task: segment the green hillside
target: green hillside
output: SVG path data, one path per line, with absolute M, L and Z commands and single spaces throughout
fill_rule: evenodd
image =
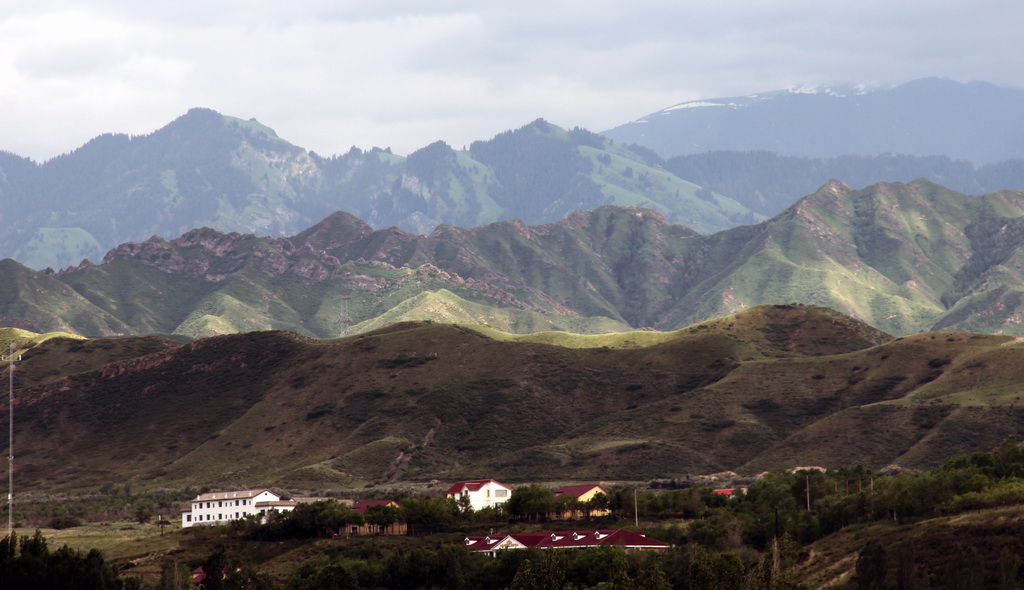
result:
M 375 230 L 351 214 L 336 213 L 291 238 L 268 238 L 198 228 L 170 241 L 155 237 L 140 243 L 128 242 L 109 252 L 101 265 L 86 264 L 57 273 L 33 271 L 9 259 L 0 265 L 0 324 L 37 331 L 67 331 L 89 336 L 159 333 L 196 337 L 260 330 L 285 330 L 320 338 L 351 334 L 408 319 L 485 324 L 510 332 L 561 331 L 590 334 L 636 330 L 672 331 L 764 304 L 801 303 L 831 308 L 897 336 L 939 329 L 1024 336 L 1024 259 L 1024 193 L 1012 191 L 967 196 L 923 180 L 908 184 L 880 184 L 857 190 L 832 181 L 771 220 L 706 236 L 667 221 L 661 214 L 644 208 L 609 206 L 574 212 L 557 223 L 534 225 L 508 220 L 470 229 L 442 225 L 424 237 L 396 229 Z

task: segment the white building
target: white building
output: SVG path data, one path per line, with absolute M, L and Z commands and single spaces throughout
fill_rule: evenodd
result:
M 291 501 L 282 501 L 278 495 L 264 489 L 207 493 L 199 495 L 192 501 L 190 507 L 182 511 L 182 527 L 225 524 L 232 520 L 241 519 L 257 514 L 265 516 L 272 511 L 288 512 L 295 508 L 296 503 Z
M 450 487 L 446 493 L 447 497 L 460 501 L 462 497 L 467 497 L 471 508 L 475 510 L 502 505 L 508 501 L 513 489 L 492 479 L 459 482 Z

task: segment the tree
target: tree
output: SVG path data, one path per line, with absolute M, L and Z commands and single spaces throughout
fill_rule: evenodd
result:
M 655 561 L 639 572 L 636 579 L 636 588 L 646 590 L 671 590 L 672 586 L 668 581 L 662 569 L 659 561 Z
M 793 559 L 794 546 L 787 534 L 780 539 L 774 539 L 765 555 L 755 568 L 751 571 L 746 589 L 755 590 L 787 590 L 805 587 L 796 580 L 791 568 Z
M 214 553 L 210 555 L 202 566 L 206 576 L 199 584 L 205 590 L 222 590 L 224 587 L 224 576 L 229 566 L 227 553 L 225 548 L 221 545 Z
M 606 494 L 599 492 L 591 497 L 585 504 L 584 508 L 588 517 L 595 512 L 602 512 L 609 509 L 609 500 Z
M 161 577 L 159 586 L 159 590 L 187 590 L 190 586 L 190 574 L 186 566 L 174 560 L 168 559 L 163 562 L 161 568 Z
M 40 530 L 31 537 L 17 538 L 14 534 L 0 541 L 0 588 L 26 590 L 49 590 L 55 588 L 87 588 L 91 590 L 113 590 L 123 585 L 113 567 L 106 564 L 101 554 L 96 549 L 84 554 L 65 546 L 51 553 Z M 18 552 L 14 552 L 14 545 L 18 545 Z
M 976 547 L 972 546 L 965 547 L 963 544 L 957 543 L 954 549 L 952 558 L 949 562 L 947 572 L 948 588 L 955 590 L 967 590 L 983 587 L 984 577 L 984 565 L 981 557 Z
M 402 519 L 402 508 L 392 505 L 372 505 L 367 508 L 366 512 L 363 516 L 365 522 L 382 527 L 387 527 Z
M 540 484 L 531 484 L 516 488 L 512 493 L 507 504 L 508 511 L 511 516 L 518 519 L 541 520 L 553 509 L 555 503 L 554 492 Z
M 151 504 L 147 502 L 137 502 L 133 507 L 132 512 L 134 519 L 140 524 L 144 524 L 150 521 L 154 515 L 154 510 Z
M 886 575 L 886 550 L 876 539 L 868 542 L 860 552 L 856 564 L 856 578 L 859 588 L 863 590 L 880 590 L 884 588 Z
M 544 551 L 541 557 L 534 557 L 523 561 L 516 573 L 511 585 L 511 590 L 561 590 L 565 587 L 566 577 L 564 568 L 561 562 L 561 554 L 553 550 Z
M 1018 584 L 1020 568 L 1020 557 L 1004 546 L 999 561 L 999 590 L 1012 590 L 1018 588 Z

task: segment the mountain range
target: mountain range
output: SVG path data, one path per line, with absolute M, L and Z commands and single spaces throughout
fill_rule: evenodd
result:
M 19 486 L 23 490 L 89 490 L 110 481 L 137 482 L 144 487 L 203 485 L 232 488 L 270 485 L 300 489 L 494 477 L 510 481 L 679 479 L 727 470 L 750 476 L 767 469 L 803 465 L 929 468 L 956 454 L 991 449 L 1024 427 L 1019 391 L 1020 339 L 953 332 L 930 333 L 896 339 L 833 311 L 811 305 L 762 306 L 672 333 L 634 332 L 585 337 L 551 333 L 516 336 L 478 325 L 406 322 L 342 339 L 313 340 L 285 332 L 252 332 L 177 343 L 158 337 L 100 338 L 39 337 L 12 329 L 0 329 L 0 342 L 16 341 L 22 358 L 16 372 L 16 432 Z
M 577 210 L 610 205 L 646 207 L 668 220 L 706 234 L 758 222 L 775 215 L 832 178 L 854 187 L 924 178 L 969 195 L 1024 187 L 1024 168 L 1019 131 L 1024 105 L 1019 91 L 982 84 L 960 84 L 946 80 L 921 80 L 892 89 L 869 92 L 768 93 L 745 99 L 713 99 L 680 105 L 643 121 L 644 136 L 623 135 L 625 127 L 607 132 L 615 141 L 579 128 L 566 130 L 540 120 L 458 150 L 438 141 L 405 157 L 377 148 L 326 157 L 287 142 L 263 124 L 196 108 L 148 136 L 102 135 L 70 153 L 39 163 L 0 151 L 0 257 L 11 257 L 32 268 L 67 268 L 87 259 L 97 263 L 105 252 L 127 241 L 141 242 L 155 235 L 170 238 L 201 227 L 275 237 L 294 235 L 336 211 L 348 211 L 378 230 L 394 226 L 411 233 L 428 234 L 439 224 L 472 227 L 515 218 L 529 225 L 557 222 Z M 717 141 L 700 140 L 703 149 L 756 149 L 769 151 L 680 152 L 665 149 L 651 138 L 690 139 L 710 132 Z M 969 154 L 973 161 L 958 160 L 963 146 L 983 144 L 989 151 Z M 681 130 L 677 122 L 702 113 L 719 113 L 709 121 L 698 117 Z M 772 141 L 758 143 L 767 128 Z
M 991 164 L 1007 159 L 1024 159 L 1024 90 L 979 82 L 963 83 L 941 78 L 925 78 L 890 87 L 805 87 L 738 97 L 696 100 L 677 104 L 602 133 L 618 142 L 641 144 L 666 158 L 716 151 L 766 151 L 782 155 L 821 158 L 854 155 L 902 154 L 916 156 L 940 155 L 981 164 Z
M 72 152 L 40 164 L 0 152 L 0 194 L 5 230 L 0 236 L 0 256 L 15 258 L 34 268 L 61 268 L 78 264 L 85 258 L 96 261 L 109 249 L 125 241 L 141 241 L 155 235 L 173 237 L 195 228 L 212 227 L 222 231 L 281 236 L 297 233 L 336 211 L 347 211 L 377 228 L 400 227 L 412 233 L 428 233 L 441 223 L 472 227 L 503 219 L 519 219 L 528 224 L 557 220 L 577 209 L 590 209 L 606 204 L 647 207 L 699 231 L 714 231 L 763 219 L 729 198 L 716 195 L 672 174 L 627 148 L 583 129 L 563 130 L 540 120 L 458 151 L 439 141 L 404 157 L 377 148 L 367 151 L 354 148 L 342 156 L 323 157 L 282 140 L 267 126 L 195 108 L 163 128 L 147 136 L 103 135 Z
M 108 252 L 101 264 L 88 263 L 58 272 L 35 271 L 9 259 L 0 262 L 0 323 L 37 332 L 64 331 L 89 336 L 158 333 L 192 337 L 280 328 L 316 338 L 358 333 L 408 319 L 482 323 L 514 333 L 554 330 L 597 333 L 643 328 L 670 331 L 758 305 L 796 302 L 833 308 L 893 335 L 950 330 L 1024 335 L 1024 248 L 1024 192 L 1010 191 L 968 196 L 921 179 L 911 183 L 882 183 L 858 190 L 833 180 L 768 221 L 703 235 L 647 209 L 609 206 L 574 213 L 556 223 L 533 226 L 510 220 L 472 229 L 441 225 L 426 237 L 394 229 L 376 230 L 348 213 L 336 213 L 292 237 L 276 238 L 198 229 L 171 240 L 155 237 L 144 242 L 127 242 Z

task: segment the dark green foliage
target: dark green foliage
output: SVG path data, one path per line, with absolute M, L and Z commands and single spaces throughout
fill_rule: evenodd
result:
M 548 513 L 553 511 L 555 507 L 555 499 L 554 492 L 548 487 L 537 484 L 521 486 L 514 489 L 506 505 L 506 509 L 513 518 L 527 520 L 545 520 Z
M 859 553 L 856 565 L 856 578 L 858 586 L 861 590 L 882 590 L 885 586 L 885 581 L 887 573 L 886 566 L 886 550 L 878 541 L 870 541 Z
M 331 536 L 331 531 L 352 524 L 359 524 L 364 521 L 363 516 L 343 503 L 331 501 L 319 501 L 299 504 L 293 511 L 282 513 L 274 512 L 264 525 L 254 518 L 241 524 L 251 538 L 264 541 L 290 539 L 312 538 L 320 535 Z
M 60 516 L 52 519 L 47 523 L 47 527 L 59 530 L 64 529 L 82 526 L 82 520 L 73 516 Z
M 161 567 L 160 583 L 159 590 L 186 590 L 190 587 L 191 573 L 187 566 L 172 559 L 166 559 L 163 563 Z
M 13 534 L 0 541 L 0 588 L 24 590 L 111 590 L 121 588 L 121 583 L 114 568 L 106 564 L 102 555 L 96 549 L 83 554 L 65 546 L 52 552 L 40 532 L 36 531 L 35 536 L 18 538 Z
M 946 574 L 947 586 L 950 590 L 972 590 L 985 587 L 985 567 L 982 559 L 976 547 L 964 545 L 957 543 L 953 551 Z

